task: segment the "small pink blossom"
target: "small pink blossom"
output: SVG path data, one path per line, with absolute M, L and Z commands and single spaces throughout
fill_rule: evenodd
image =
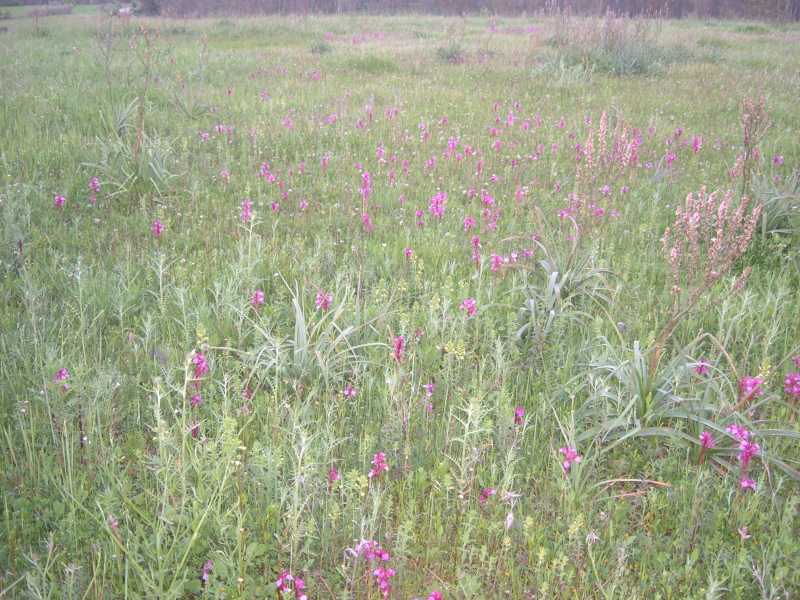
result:
M 328 292 L 324 292 L 320 291 L 316 295 L 315 303 L 316 307 L 324 312 L 328 311 L 332 303 L 333 299 L 332 293 Z
M 559 451 L 564 457 L 562 464 L 561 462 L 562 469 L 565 475 L 569 472 L 571 467 L 573 463 L 580 463 L 582 459 L 581 455 L 579 455 L 576 449 L 568 446 L 559 449 Z
M 65 381 L 70 378 L 70 372 L 65 368 L 63 367 L 58 370 L 54 376 L 53 381 L 56 382 L 60 382 Z
M 331 487 L 333 483 L 340 480 L 341 478 L 340 474 L 338 470 L 335 466 L 331 466 L 328 473 L 328 482 Z
M 192 358 L 192 363 L 194 366 L 194 375 L 195 379 L 199 379 L 205 375 L 209 373 L 210 370 L 205 356 L 202 352 L 196 352 Z
M 357 395 L 357 391 L 350 383 L 346 384 L 342 393 L 344 397 L 348 399 L 354 399 Z
M 152 222 L 152 223 L 150 228 L 151 232 L 154 237 L 159 238 L 164 231 L 164 227 L 158 218 Z
M 740 442 L 748 440 L 750 436 L 750 432 L 745 428 L 737 424 L 730 424 L 725 430 L 735 439 Z
M 486 487 L 482 489 L 479 495 L 478 501 L 480 505 L 484 505 L 490 498 L 496 495 L 497 491 L 495 488 Z
M 389 467 L 385 459 L 385 452 L 377 452 L 374 456 L 372 462 L 373 467 L 370 470 L 368 474 L 368 478 L 373 479 L 379 477 L 381 473 L 389 471 Z
M 772 161 L 773 165 L 778 166 L 782 166 L 784 163 L 784 157 L 781 155 L 777 155 L 777 154 L 773 156 Z
M 752 377 L 748 376 L 741 379 L 739 383 L 739 387 L 742 397 L 747 398 L 758 397 L 764 394 L 762 387 L 763 379 L 758 377 Z
M 62 195 L 58 194 L 54 196 L 54 206 L 58 208 L 63 208 L 65 204 L 66 198 Z
M 740 481 L 740 488 L 743 490 L 751 489 L 754 493 L 756 490 L 756 484 L 754 480 L 747 478 L 742 478 Z
M 715 447 L 716 443 L 714 438 L 712 434 L 707 431 L 702 431 L 699 437 L 702 448 L 707 449 L 711 449 Z
M 460 306 L 461 309 L 466 312 L 468 319 L 476 315 L 477 309 L 477 304 L 474 298 L 469 297 L 463 300 Z
M 707 375 L 709 373 L 710 363 L 704 360 L 699 360 L 696 364 L 694 368 L 694 372 L 698 375 L 703 376 Z
M 412 248 L 408 247 L 406 247 L 403 252 L 406 259 L 409 260 L 413 257 L 413 252 Z
M 245 198 L 241 204 L 241 211 L 240 216 L 243 223 L 248 223 L 252 218 L 252 203 L 249 198 Z
M 197 408 L 202 404 L 203 400 L 201 394 L 197 393 L 190 398 L 190 404 L 192 408 Z
M 743 541 L 751 538 L 751 534 L 750 536 L 747 525 L 742 527 L 738 528 L 737 531 L 739 535 L 741 540 Z
M 800 372 L 793 372 L 786 375 L 784 382 L 784 390 L 786 394 L 795 399 L 800 398 Z
M 523 424 L 525 413 L 525 408 L 522 406 L 517 406 L 514 411 L 514 424 L 519 425 Z
M 256 289 L 251 296 L 250 302 L 253 307 L 257 309 L 265 303 L 265 295 L 262 289 Z
M 209 580 L 209 576 L 213 568 L 213 563 L 209 558 L 203 566 L 201 570 L 201 581 L 203 585 L 207 585 Z
M 393 343 L 393 358 L 397 363 L 401 363 L 402 361 L 405 349 L 405 338 L 401 335 L 395 337 Z
M 424 390 L 426 398 L 427 397 L 428 398 L 432 397 L 434 393 L 436 388 L 436 384 L 432 382 L 431 383 L 423 384 L 422 386 Z

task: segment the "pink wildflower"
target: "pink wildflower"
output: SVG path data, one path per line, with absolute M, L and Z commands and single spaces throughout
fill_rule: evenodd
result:
M 256 309 L 261 306 L 265 303 L 265 295 L 262 289 L 257 289 L 252 295 L 250 301 L 252 306 Z
M 432 591 L 430 595 L 428 596 L 427 600 L 443 600 L 443 598 L 442 594 L 438 591 Z
M 747 478 L 742 478 L 740 481 L 740 488 L 743 490 L 751 489 L 754 493 L 756 490 L 756 484 L 754 480 Z
M 377 452 L 374 456 L 372 462 L 373 467 L 370 470 L 367 477 L 371 479 L 379 477 L 381 473 L 389 471 L 389 467 L 385 459 L 385 452 Z
M 565 476 L 569 471 L 573 463 L 580 463 L 582 459 L 581 455 L 579 455 L 576 449 L 568 446 L 559 449 L 559 451 L 565 458 L 561 464 Z
M 333 297 L 331 293 L 326 293 L 321 291 L 316 294 L 315 304 L 317 309 L 321 309 L 323 312 L 328 311 L 333 301 Z
M 794 372 L 786 375 L 784 382 L 784 389 L 785 393 L 794 399 L 800 398 L 800 372 Z
M 742 527 L 738 528 L 737 531 L 739 535 L 741 540 L 743 541 L 751 538 L 751 534 L 750 536 L 747 525 Z
M 760 445 L 748 439 L 740 441 L 740 451 L 737 458 L 739 459 L 743 473 L 747 471 L 750 462 L 753 456 L 757 455 L 760 451 Z
M 479 495 L 478 501 L 480 505 L 484 505 L 490 498 L 496 495 L 497 489 L 488 487 L 482 489 Z
M 514 424 L 519 425 L 523 424 L 525 413 L 525 408 L 522 406 L 517 406 L 514 411 Z
M 60 382 L 65 381 L 70 378 L 70 373 L 66 368 L 62 367 L 56 373 L 53 380 L 55 382 Z
M 283 570 L 280 574 L 278 579 L 276 583 L 276 586 L 279 592 L 288 591 L 291 583 L 294 579 L 290 572 L 287 570 Z
M 192 358 L 192 362 L 195 366 L 194 369 L 194 375 L 195 379 L 199 379 L 205 375 L 209 373 L 209 367 L 206 358 L 202 352 L 196 352 Z
M 338 470 L 335 466 L 331 466 L 328 473 L 328 482 L 330 486 L 335 482 L 341 479 L 340 474 Z
M 152 222 L 152 223 L 150 228 L 151 232 L 154 237 L 159 238 L 163 232 L 164 227 L 158 218 Z
M 477 309 L 477 304 L 474 298 L 469 297 L 463 300 L 460 306 L 460 308 L 466 312 L 468 318 L 475 316 Z
M 413 257 L 413 252 L 412 248 L 408 247 L 406 247 L 403 252 L 406 259 L 409 260 Z
M 463 227 L 464 231 L 468 231 L 475 227 L 476 225 L 476 219 L 469 215 L 464 218 L 463 225 Z
M 750 436 L 750 432 L 745 428 L 737 424 L 730 424 L 726 429 L 727 432 L 738 441 L 742 442 L 748 440 Z
M 190 404 L 192 408 L 196 408 L 200 406 L 202 404 L 203 400 L 201 394 L 198 393 L 193 395 L 190 399 Z
M 707 375 L 709 372 L 710 363 L 704 360 L 699 360 L 696 364 L 694 368 L 694 372 L 698 375 L 703 376 Z
M 58 194 L 54 196 L 54 206 L 58 208 L 63 208 L 65 203 L 66 199 L 63 195 Z
M 763 380 L 758 377 L 752 377 L 748 376 L 741 379 L 739 383 L 740 392 L 743 397 L 748 399 L 754 397 L 762 396 L 764 392 L 761 386 L 762 386 Z
M 699 437 L 702 449 L 711 449 L 715 447 L 716 443 L 715 439 L 714 439 L 712 434 L 706 431 L 702 431 Z
M 248 223 L 252 218 L 252 203 L 249 198 L 245 198 L 241 204 L 241 212 L 240 216 L 243 223 Z
M 357 394 L 357 391 L 351 384 L 347 383 L 343 391 L 343 396 L 346 398 L 351 399 L 355 398 Z
M 208 583 L 210 574 L 213 568 L 213 563 L 209 558 L 203 566 L 201 570 L 201 581 L 204 586 Z
M 393 356 L 394 360 L 398 363 L 402 362 L 403 357 L 405 349 L 405 338 L 401 335 L 395 337 L 393 343 Z

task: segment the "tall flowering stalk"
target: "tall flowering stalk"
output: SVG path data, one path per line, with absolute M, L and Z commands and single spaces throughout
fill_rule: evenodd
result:
M 766 108 L 766 99 L 762 96 L 757 100 L 746 98 L 742 101 L 741 112 L 742 140 L 743 152 L 737 159 L 736 167 L 734 167 L 735 175 L 740 175 L 742 180 L 741 191 L 743 195 L 749 193 L 753 174 L 757 167 L 758 160 L 760 156 L 758 145 L 765 135 L 771 124 Z
M 707 193 L 704 186 L 698 193 L 689 193 L 684 203 L 677 208 L 674 224 L 667 228 L 662 239 L 663 252 L 672 275 L 672 287 L 673 303 L 670 318 L 659 332 L 649 364 L 651 372 L 655 370 L 664 346 L 680 323 L 696 306 L 701 297 L 730 270 L 735 262 L 747 249 L 751 241 L 762 211 L 761 203 L 751 207 L 750 199 L 744 197 L 736 204 L 732 191 Z

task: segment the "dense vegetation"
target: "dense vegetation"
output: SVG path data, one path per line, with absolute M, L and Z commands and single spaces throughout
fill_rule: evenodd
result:
M 408 17 L 326 17 L 185 21 L 111 18 L 85 9 L 68 16 L 7 20 L 0 44 L 0 394 L 3 498 L 0 525 L 0 596 L 28 598 L 649 598 L 794 598 L 800 590 L 797 400 L 800 396 L 799 103 L 799 28 L 736 22 Z

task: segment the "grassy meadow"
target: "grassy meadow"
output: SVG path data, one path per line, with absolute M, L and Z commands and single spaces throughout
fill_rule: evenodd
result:
M 800 27 L 778 24 L 610 19 L 371 16 L 173 19 L 112 18 L 86 7 L 69 15 L 32 18 L 13 8 L 0 23 L 0 447 L 0 597 L 92 599 L 414 598 L 787 599 L 800 597 L 800 244 Z

